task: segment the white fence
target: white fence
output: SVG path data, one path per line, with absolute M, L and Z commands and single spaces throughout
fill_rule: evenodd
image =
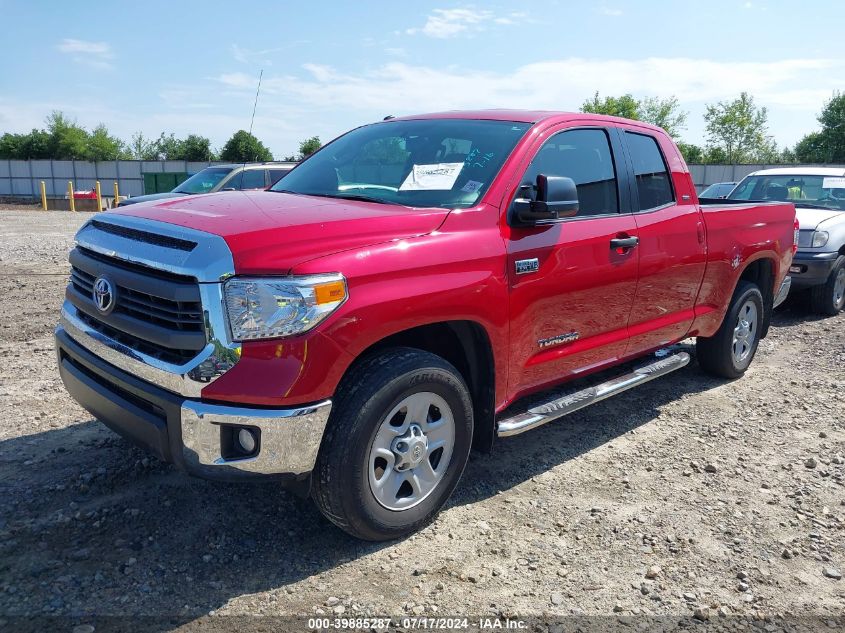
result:
M 63 160 L 0 160 L 0 196 L 40 198 L 40 181 L 44 180 L 48 197 L 60 197 L 66 194 L 68 181 L 73 181 L 75 190 L 93 190 L 96 181 L 100 181 L 104 193 L 111 194 L 113 182 L 117 181 L 121 195 L 135 196 L 144 194 L 143 173 L 181 172 L 194 173 L 214 163 L 208 162 L 168 161 L 146 161 L 126 160 L 95 162 Z

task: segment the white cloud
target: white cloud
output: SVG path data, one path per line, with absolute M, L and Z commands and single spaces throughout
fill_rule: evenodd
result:
M 273 64 L 272 56 L 276 54 L 302 45 L 309 42 L 306 40 L 298 40 L 289 42 L 283 46 L 261 49 L 252 49 L 241 46 L 237 44 L 232 44 L 230 50 L 235 61 L 245 64 L 260 64 L 265 66 L 269 66 Z
M 601 7 L 600 12 L 604 15 L 612 17 L 620 17 L 625 13 L 621 9 L 606 7 Z
M 490 10 L 468 7 L 464 8 L 442 9 L 435 9 L 427 17 L 425 24 L 421 27 L 410 28 L 406 30 L 406 34 L 413 35 L 420 33 L 431 38 L 444 39 L 455 37 L 461 35 L 468 35 L 485 30 L 490 24 L 505 25 L 513 24 L 526 15 L 521 12 L 514 12 L 504 15 L 497 15 Z
M 682 102 L 718 100 L 749 91 L 762 104 L 771 103 L 796 108 L 819 107 L 818 94 L 830 91 L 830 86 L 841 85 L 845 76 L 845 60 L 794 59 L 766 62 L 725 62 L 688 58 L 649 58 L 637 60 L 612 60 L 567 58 L 527 64 L 505 73 L 416 66 L 397 61 L 361 73 L 345 73 L 327 65 L 305 64 L 306 77 L 285 76 L 265 77 L 263 85 L 275 93 L 283 94 L 310 106 L 364 109 L 391 104 L 397 110 L 417 111 L 436 108 L 497 107 L 576 109 L 584 99 L 596 91 L 606 94 L 632 93 L 636 95 L 677 96 Z M 224 85 L 235 89 L 255 88 L 255 79 L 242 73 L 229 73 L 216 78 Z
M 334 119 L 377 120 L 387 111 L 395 114 L 473 108 L 505 108 L 575 110 L 597 90 L 604 95 L 631 93 L 637 96 L 677 96 L 683 108 L 691 112 L 688 138 L 695 141 L 702 135 L 701 117 L 705 103 L 734 98 L 742 91 L 750 92 L 759 106 L 767 106 L 778 125 L 770 127 L 780 143 L 793 143 L 816 126 L 815 117 L 835 85 L 845 84 L 845 60 L 801 59 L 735 63 L 693 58 L 647 58 L 636 60 L 567 58 L 526 64 L 506 73 L 453 68 L 437 68 L 392 61 L 371 70 L 351 73 L 324 65 L 310 64 L 303 66 L 304 74 L 265 77 L 262 88 L 268 94 L 267 100 L 306 111 L 326 113 L 319 118 L 329 121 Z M 255 79 L 241 73 L 218 76 L 219 83 L 235 91 L 255 90 Z M 339 123 L 336 134 L 344 129 Z
M 110 61 L 113 57 L 113 53 L 109 44 L 105 42 L 95 42 L 69 38 L 65 38 L 56 47 L 60 52 L 71 55 L 74 62 L 100 69 L 108 69 L 112 67 Z

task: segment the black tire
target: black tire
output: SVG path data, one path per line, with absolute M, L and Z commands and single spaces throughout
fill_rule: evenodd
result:
M 434 354 L 410 348 L 394 348 L 365 360 L 352 370 L 339 387 L 312 476 L 312 495 L 317 506 L 330 521 L 353 536 L 366 540 L 379 541 L 399 538 L 418 530 L 432 520 L 451 495 L 466 466 L 472 442 L 473 428 L 473 411 L 470 393 L 460 373 L 448 362 Z M 370 451 L 379 429 L 388 414 L 406 398 L 415 393 L 433 393 L 445 400 L 454 418 L 454 439 L 451 457 L 439 481 L 430 493 L 414 506 L 400 510 L 391 510 L 381 504 L 372 491 L 369 477 Z
M 711 337 L 699 337 L 696 342 L 696 351 L 699 364 L 705 372 L 717 376 L 732 379 L 741 377 L 750 365 L 756 353 L 763 327 L 764 312 L 762 294 L 756 285 L 747 281 L 740 281 L 735 292 L 719 330 Z M 740 310 L 744 310 L 749 301 L 756 309 L 756 325 L 753 332 L 753 337 L 748 338 L 748 353 L 740 359 L 734 352 L 734 333 L 739 323 Z
M 840 294 L 837 298 L 837 293 L 841 291 L 841 288 L 837 289 L 837 280 L 839 275 L 845 274 L 845 256 L 840 256 L 836 261 L 830 274 L 826 282 L 811 289 L 811 307 L 814 313 L 830 316 L 836 316 L 845 306 L 845 293 Z

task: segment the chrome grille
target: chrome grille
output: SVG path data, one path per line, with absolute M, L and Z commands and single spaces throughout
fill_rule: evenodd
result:
M 70 253 L 71 275 L 66 296 L 78 309 L 87 326 L 132 349 L 166 362 L 181 365 L 197 356 L 207 343 L 199 284 L 189 277 L 155 269 L 78 247 Z M 105 315 L 97 310 L 93 298 L 94 281 L 100 276 L 106 276 L 115 288 L 114 308 Z
M 115 311 L 164 327 L 176 330 L 203 332 L 202 309 L 200 301 L 177 301 L 145 292 L 140 291 L 118 284 L 117 289 L 117 303 Z M 93 284 L 96 277 L 76 267 L 72 267 L 71 280 L 74 286 L 83 294 L 93 295 Z

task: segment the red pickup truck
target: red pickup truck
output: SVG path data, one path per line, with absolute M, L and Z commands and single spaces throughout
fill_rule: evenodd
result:
M 696 357 L 705 371 L 732 379 L 744 374 L 767 330 L 773 306 L 786 295 L 796 238 L 795 209 L 788 203 L 700 205 L 689 172 L 675 145 L 660 128 L 618 118 L 547 112 L 455 112 L 399 118 L 357 128 L 322 148 L 266 192 L 227 192 L 140 204 L 97 216 L 80 229 L 70 258 L 72 273 L 56 334 L 59 368 L 68 392 L 107 426 L 196 476 L 220 479 L 271 477 L 311 495 L 327 518 L 355 536 L 373 540 L 397 538 L 421 527 L 443 506 L 462 474 L 471 448 L 490 450 L 496 437 L 515 435 L 686 365 L 691 355 L 670 345 L 697 336 Z M 562 384 L 618 365 L 615 376 L 562 394 L 538 395 Z M 631 361 L 658 352 L 636 367 Z

